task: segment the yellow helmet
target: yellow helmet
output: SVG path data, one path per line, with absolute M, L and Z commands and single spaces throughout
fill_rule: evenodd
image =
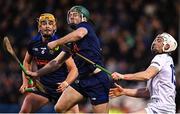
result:
M 38 19 L 38 28 L 40 28 L 42 20 L 43 21 L 47 21 L 45 20 L 52 21 L 53 22 L 54 28 L 56 32 L 56 20 L 53 14 L 49 13 L 43 13 L 43 15 L 42 13 Z

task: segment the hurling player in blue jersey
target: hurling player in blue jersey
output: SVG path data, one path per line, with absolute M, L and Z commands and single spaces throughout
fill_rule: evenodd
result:
M 85 97 L 90 99 L 92 106 L 93 112 L 98 113 L 107 113 L 109 108 L 108 105 L 109 98 L 108 94 L 110 86 L 109 78 L 107 74 L 101 71 L 100 69 L 96 68 L 91 64 L 80 58 L 74 54 L 73 57 L 78 68 L 79 75 L 78 79 L 65 90 L 55 106 L 55 110 L 58 112 L 65 112 L 76 104 Z M 74 6 L 68 11 L 67 18 L 68 24 L 70 24 L 74 30 L 74 31 L 59 39 L 48 43 L 49 48 L 53 49 L 58 46 L 61 46 L 67 43 L 72 42 L 73 46 L 70 46 L 74 49 L 79 53 L 88 58 L 97 64 L 104 66 L 103 61 L 101 55 L 101 51 L 100 40 L 96 34 L 91 22 L 90 21 L 90 14 L 88 10 L 84 7 L 82 6 Z M 28 72 L 30 75 L 35 76 L 40 76 L 47 73 L 50 70 L 58 64 L 62 64 L 64 60 L 66 60 L 70 54 L 65 50 L 64 49 L 57 57 L 44 67 L 36 72 Z
M 38 92 L 39 91 L 33 92 L 28 92 L 26 95 L 20 111 L 20 113 L 28 113 L 37 111 L 40 108 L 48 103 L 48 102 L 53 101 L 56 103 L 63 91 L 77 78 L 78 74 L 77 68 L 72 57 L 69 57 L 65 62 L 65 63 L 60 66 L 55 66 L 57 67 L 52 69 L 53 72 L 46 74 L 42 77 L 40 77 L 40 81 L 44 86 L 46 90 L 46 93 Z M 26 69 L 30 70 L 32 69 L 31 62 L 34 61 L 37 66 L 38 70 L 39 69 L 45 65 L 50 61 L 56 57 L 62 50 L 58 47 L 54 49 L 54 51 L 48 49 L 47 44 L 48 42 L 53 41 L 58 39 L 59 38 L 55 35 L 56 29 L 56 21 L 53 15 L 49 13 L 43 13 L 45 14 L 41 14 L 38 20 L 38 29 L 39 33 L 34 37 L 28 47 L 28 51 L 26 53 L 23 63 Z M 20 89 L 21 93 L 25 93 L 25 88 L 29 87 L 28 86 L 28 81 L 25 77 L 25 75 L 23 72 L 23 83 Z M 73 107 L 67 112 L 72 112 L 76 113 L 79 112 L 78 105 L 77 105 Z

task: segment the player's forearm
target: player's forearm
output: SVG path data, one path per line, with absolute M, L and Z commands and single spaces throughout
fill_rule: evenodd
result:
M 61 67 L 63 63 L 64 63 L 66 59 L 70 57 L 70 54 L 65 52 L 61 52 L 56 58 L 52 60 L 47 64 L 43 67 L 37 71 L 37 76 L 42 76 L 48 73 L 52 72 L 56 70 L 60 67 Z
M 146 98 L 149 97 L 149 91 L 145 88 L 141 88 L 139 89 L 124 89 L 124 95 L 132 97 L 142 98 Z
M 156 76 L 156 75 L 159 71 L 159 69 L 153 66 L 149 66 L 145 71 L 137 72 L 139 73 L 130 74 L 126 74 L 122 76 L 121 74 L 122 78 L 122 79 L 127 80 L 140 80 L 138 81 L 148 80 L 155 76 Z
M 51 60 L 50 62 L 43 67 L 37 71 L 37 76 L 42 76 L 54 71 L 58 69 L 59 67 L 59 65 L 57 61 L 55 60 Z
M 132 74 L 125 74 L 123 78 L 125 80 L 137 80 L 138 81 L 149 80 L 150 78 L 148 74 L 148 73 L 145 72 L 145 71 L 141 71 L 143 72 L 140 72 Z
M 75 66 L 75 68 L 71 69 L 69 72 L 67 77 L 65 81 L 69 84 L 70 84 L 77 78 L 78 74 L 78 70 Z
M 76 32 L 78 31 L 73 31 L 75 32 L 72 32 L 65 36 L 57 40 L 57 45 L 63 45 L 67 43 L 76 41 L 81 39 L 81 36 Z
M 28 61 L 23 61 L 23 66 L 24 66 L 26 70 L 30 70 L 31 68 L 29 67 L 31 67 L 30 63 L 26 62 Z M 25 73 L 23 71 L 22 74 L 23 83 L 28 83 L 28 79 L 26 77 Z
M 63 45 L 70 42 L 74 42 L 78 40 L 79 40 L 85 36 L 85 32 L 84 34 L 81 29 L 78 29 L 76 30 L 61 38 L 57 40 L 57 45 Z

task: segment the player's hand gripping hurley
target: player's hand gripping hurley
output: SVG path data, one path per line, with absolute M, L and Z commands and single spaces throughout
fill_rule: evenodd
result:
M 25 75 L 28 80 L 30 85 L 34 84 L 32 83 L 34 82 L 36 86 L 36 88 L 26 88 L 25 91 L 29 91 L 29 92 L 33 91 L 37 91 L 37 90 L 45 93 L 46 92 L 43 86 L 38 80 L 30 78 L 32 77 L 28 75 L 26 71 L 26 70 L 23 65 L 18 58 L 15 53 L 12 47 L 8 38 L 9 37 L 4 37 L 3 43 L 4 47 L 8 52 L 8 53 L 12 55 L 12 56 L 18 63 L 21 69 L 25 74 Z

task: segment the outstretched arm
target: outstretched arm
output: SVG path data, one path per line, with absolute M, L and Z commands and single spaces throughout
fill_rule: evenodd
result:
M 74 42 L 83 38 L 88 32 L 86 28 L 82 27 L 81 27 L 76 30 L 72 32 L 61 38 L 59 38 L 59 39 L 48 43 L 48 47 L 51 49 L 55 48 L 55 47 L 63 45 L 70 42 Z
M 70 54 L 63 51 L 56 57 L 56 58 L 52 60 L 47 64 L 43 67 L 37 71 L 35 72 L 27 71 L 28 74 L 35 77 L 42 76 L 48 73 L 52 72 L 56 70 L 61 66 L 62 66 L 62 65 L 65 61 L 67 59 L 70 57 Z
M 145 71 L 137 72 L 139 73 L 127 74 L 123 74 L 125 75 L 115 72 L 112 74 L 112 78 L 115 80 L 121 79 L 126 80 L 138 80 L 139 81 L 148 80 L 155 76 L 159 71 L 158 68 L 157 68 L 153 66 L 149 66 Z
M 149 90 L 146 88 L 133 89 L 129 89 L 123 88 L 119 85 L 115 84 L 117 86 L 115 88 L 111 88 L 109 94 L 110 97 L 117 97 L 123 95 L 124 95 L 132 97 L 143 98 L 148 98 L 150 95 Z

